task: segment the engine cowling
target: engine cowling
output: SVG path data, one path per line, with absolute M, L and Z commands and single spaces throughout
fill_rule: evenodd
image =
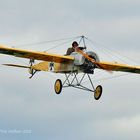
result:
M 83 65 L 81 66 L 83 69 L 85 73 L 93 74 L 94 72 L 95 67 L 96 69 L 96 65 L 87 59 L 85 59 L 85 61 Z M 89 51 L 91 52 L 87 52 L 87 54 L 89 57 L 94 59 L 94 61 L 99 62 L 100 61 L 98 56 L 95 52 Z
M 93 58 L 96 62 L 99 62 L 100 60 L 98 56 L 95 52 L 91 51 L 90 51 L 86 53 L 89 57 Z
M 96 68 L 96 65 L 95 65 L 84 57 L 83 55 L 77 52 L 73 52 L 71 55 L 72 56 L 75 58 L 74 63 L 74 65 L 79 66 L 80 66 L 81 70 L 86 73 L 93 73 L 95 68 Z M 85 53 L 87 54 L 87 55 L 92 58 L 97 62 L 99 62 L 100 61 L 98 55 L 94 52 L 90 51 Z
M 74 52 L 70 55 L 73 56 L 75 58 L 74 61 L 74 65 L 79 66 L 84 64 L 85 60 L 85 59 L 82 54 L 81 54 L 77 52 Z

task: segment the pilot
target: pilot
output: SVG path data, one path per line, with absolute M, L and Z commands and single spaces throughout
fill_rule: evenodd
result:
M 86 49 L 86 47 L 78 47 L 79 45 L 75 40 L 72 44 L 72 47 L 70 48 L 68 48 L 66 55 L 69 55 L 73 52 L 75 52 L 77 47 L 81 50 Z

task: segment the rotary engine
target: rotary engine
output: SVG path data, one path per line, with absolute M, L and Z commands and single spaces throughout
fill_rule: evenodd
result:
M 73 56 L 75 58 L 74 63 L 75 66 L 79 66 L 83 72 L 91 74 L 95 73 L 94 72 L 95 67 L 96 69 L 96 65 L 95 65 L 84 57 L 83 55 L 78 53 L 79 52 L 74 52 L 70 55 Z M 87 55 L 92 58 L 97 62 L 99 62 L 99 58 L 97 54 L 94 52 L 90 51 L 85 53 L 87 54 Z

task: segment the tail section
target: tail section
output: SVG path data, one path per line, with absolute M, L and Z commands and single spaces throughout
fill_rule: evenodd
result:
M 31 68 L 28 66 L 19 65 L 11 64 L 2 64 L 2 65 L 14 67 L 27 68 Z

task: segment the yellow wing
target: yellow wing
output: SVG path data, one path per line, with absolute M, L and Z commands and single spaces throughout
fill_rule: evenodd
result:
M 140 75 L 140 66 L 133 66 L 122 64 L 117 63 L 103 62 L 97 62 L 93 59 L 87 55 L 87 54 L 80 50 L 81 49 L 76 48 L 77 51 L 81 54 L 87 59 L 97 66 L 97 68 L 110 71 L 120 71 L 124 72 L 139 73 Z
M 0 45 L 0 53 L 2 54 L 11 55 L 17 57 L 32 59 L 39 60 L 54 62 L 63 63 L 68 63 L 75 60 L 73 59 L 75 58 L 68 56 L 58 55 L 54 54 L 50 54 L 46 52 L 41 52 L 33 51 L 18 49 L 14 48 L 10 48 L 5 46 Z
M 120 71 L 124 72 L 139 73 L 140 75 L 140 66 L 132 66 L 124 64 L 115 63 L 105 62 L 95 62 L 95 63 L 98 67 L 98 68 L 111 71 Z

